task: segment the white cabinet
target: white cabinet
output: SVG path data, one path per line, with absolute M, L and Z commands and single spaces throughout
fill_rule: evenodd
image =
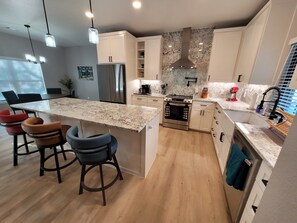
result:
M 198 130 L 208 132 L 210 132 L 212 124 L 212 122 L 214 111 L 214 107 L 215 107 L 214 103 L 208 102 L 198 102 L 194 101 L 192 105 L 191 115 L 190 120 L 190 126 L 189 124 L 190 129 Z
M 213 117 L 213 123 L 211 128 L 211 132 L 215 147 L 217 156 L 222 174 L 224 173 L 225 168 L 227 161 L 227 160 L 231 145 L 232 137 L 234 130 L 234 124 L 228 117 L 224 112 L 222 108 L 217 104 L 215 107 L 215 113 Z
M 147 80 L 159 80 L 160 78 L 161 71 L 162 67 L 162 36 L 154 36 L 150 37 L 146 37 L 138 38 L 137 41 L 137 77 L 140 78 Z
M 240 45 L 243 31 L 245 27 L 238 27 L 236 28 L 218 29 L 214 30 L 214 34 L 211 52 L 211 54 L 208 72 L 208 81 L 217 82 L 232 82 L 235 70 L 235 67 Z
M 99 36 L 100 41 L 97 45 L 98 57 L 98 62 L 99 64 L 104 63 L 124 63 L 126 62 L 125 51 L 125 38 L 124 34 L 119 34 L 104 36 L 104 34 Z
M 260 204 L 260 202 L 264 193 L 270 177 L 273 170 L 269 167 L 262 161 L 261 165 L 258 172 L 256 176 L 256 179 L 252 188 L 245 207 L 241 218 L 240 223 L 244 223 L 248 221 L 246 221 L 247 216 L 248 216 L 250 220 L 251 223 L 255 215 Z
M 269 85 L 274 84 L 273 81 L 279 74 L 277 71 L 277 67 L 281 57 L 282 50 L 285 45 L 286 37 L 290 27 L 296 5 L 296 1 L 289 1 L 285 3 L 279 0 L 269 1 L 263 8 L 251 21 L 246 27 L 240 49 L 235 72 L 234 81 L 238 81 L 238 77 L 242 82 L 253 84 L 265 84 Z
M 132 96 L 132 103 L 133 105 L 144 106 L 153 107 L 161 109 L 161 111 L 159 121 L 160 125 L 162 123 L 163 113 L 163 103 L 164 99 L 160 97 L 145 96 L 133 95 Z

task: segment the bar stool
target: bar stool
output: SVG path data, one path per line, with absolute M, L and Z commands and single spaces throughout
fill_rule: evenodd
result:
M 105 134 L 92 136 L 88 138 L 78 138 L 78 127 L 71 127 L 67 132 L 66 138 L 68 142 L 71 146 L 77 157 L 79 161 L 82 166 L 79 190 L 79 194 L 82 194 L 84 189 L 91 192 L 95 192 L 102 191 L 103 201 L 104 206 L 106 205 L 105 190 L 113 185 L 118 179 L 123 180 L 123 177 L 115 155 L 117 148 L 118 144 L 116 138 L 109 134 Z M 92 188 L 87 186 L 84 181 L 86 174 L 92 169 L 97 166 L 99 166 L 100 175 L 101 181 L 101 187 L 97 188 Z M 103 164 L 111 165 L 115 167 L 117 171 L 116 177 L 109 183 L 105 186 L 104 181 L 102 167 Z M 87 164 L 90 167 L 86 168 Z M 113 160 L 113 162 L 110 161 Z
M 40 153 L 40 176 L 44 176 L 44 171 L 57 171 L 58 182 L 60 183 L 62 182 L 60 170 L 67 167 L 76 161 L 76 157 L 69 162 L 61 166 L 60 166 L 59 162 L 58 155 L 62 153 L 64 160 L 67 160 L 66 152 L 74 152 L 69 149 L 67 150 L 62 147 L 66 142 L 65 138 L 67 130 L 71 127 L 67 125 L 63 125 L 58 121 L 54 122 L 45 124 L 43 124 L 43 119 L 37 118 L 31 117 L 33 118 L 29 118 L 22 122 L 22 128 L 28 135 L 34 139 Z M 45 162 L 54 156 L 56 168 L 49 168 L 45 167 Z M 45 157 L 45 148 L 49 148 L 53 149 L 53 153 Z M 60 146 L 61 151 L 57 151 L 57 146 Z
M 32 141 L 28 142 L 26 136 L 26 134 L 21 127 L 21 122 L 27 119 L 28 115 L 24 113 L 20 114 L 10 114 L 10 110 L 0 110 L 0 125 L 5 127 L 8 134 L 13 136 L 13 165 L 16 166 L 18 165 L 18 156 L 31 154 L 37 152 L 38 150 L 29 151 L 28 144 L 34 142 Z M 19 134 L 23 136 L 24 143 L 20 145 L 18 145 L 18 138 Z M 26 152 L 19 152 L 18 150 L 22 148 L 24 146 L 25 146 Z

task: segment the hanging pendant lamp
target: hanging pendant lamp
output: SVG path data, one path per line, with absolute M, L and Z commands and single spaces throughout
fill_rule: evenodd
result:
M 50 34 L 48 22 L 46 10 L 45 5 L 45 0 L 43 0 L 43 6 L 44 12 L 46 23 L 47 29 L 47 33 L 45 34 L 45 38 L 46 46 L 51 47 L 56 47 L 56 44 L 54 36 Z
M 91 26 L 88 30 L 89 40 L 90 43 L 97 44 L 99 41 L 98 31 L 95 27 L 94 29 L 94 24 L 93 17 L 92 15 L 91 20 Z M 90 9 L 90 13 L 93 15 L 92 8 L 91 0 L 89 0 Z
M 35 53 L 32 40 L 31 38 L 30 31 L 29 32 L 30 25 L 24 25 L 27 29 L 28 34 L 33 55 L 29 54 L 25 54 L 26 61 L 27 59 L 30 62 L 32 62 L 36 64 L 39 62 L 40 63 L 45 63 L 46 61 L 45 57 L 41 56 L 39 57 L 39 61 L 37 61 L 35 54 Z

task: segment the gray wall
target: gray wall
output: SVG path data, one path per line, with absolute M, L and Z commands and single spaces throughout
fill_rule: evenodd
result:
M 46 47 L 45 42 L 33 41 L 34 48 L 36 57 L 43 56 L 46 58 L 47 62 L 44 64 L 42 64 L 42 68 L 44 76 L 46 87 L 60 87 L 59 81 L 64 74 L 66 74 L 66 68 L 65 61 L 64 48 L 59 47 L 55 48 Z M 32 54 L 30 43 L 28 38 L 24 38 L 11 35 L 3 33 L 0 33 L 0 56 L 5 57 L 23 59 L 25 58 L 25 53 Z
M 67 74 L 74 82 L 74 86 L 77 97 L 84 99 L 99 100 L 99 93 L 97 81 L 97 71 L 96 67 L 97 63 L 97 56 L 96 45 L 90 45 L 86 46 L 74 47 L 65 48 L 65 54 L 67 70 Z M 77 66 L 92 66 L 93 68 L 94 80 L 87 80 L 79 79 Z

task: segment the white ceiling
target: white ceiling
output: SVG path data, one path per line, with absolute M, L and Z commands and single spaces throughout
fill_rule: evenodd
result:
M 223 28 L 244 25 L 253 17 L 268 0 L 142 0 L 142 7 L 139 11 L 132 8 L 132 0 L 92 0 L 95 26 L 98 28 L 100 33 L 112 31 L 127 30 L 137 37 L 142 36 L 154 35 L 172 31 L 178 31 L 185 27 L 199 28 L 210 27 Z M 45 0 L 49 23 L 50 31 L 56 38 L 57 45 L 62 46 L 73 46 L 88 45 L 87 29 L 91 26 L 91 21 L 83 13 L 90 8 L 88 0 Z M 46 32 L 46 27 L 43 10 L 42 0 L 0 0 L 0 32 L 10 33 L 10 34 L 27 37 L 27 31 L 23 25 L 27 24 L 31 25 L 31 34 L 33 39 L 42 41 Z

